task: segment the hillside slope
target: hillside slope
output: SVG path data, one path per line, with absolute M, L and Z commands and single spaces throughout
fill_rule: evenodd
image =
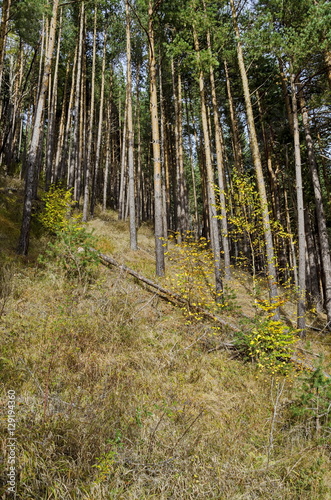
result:
M 45 257 L 42 263 L 37 261 L 37 252 L 45 253 L 47 239 L 39 234 L 29 260 L 17 260 L 13 252 L 17 226 L 8 204 L 1 215 L 4 219 L 1 237 L 7 237 L 6 251 L 3 255 L 1 299 L 1 405 L 6 414 L 9 390 L 16 392 L 16 443 L 17 499 L 78 499 L 87 500 L 208 499 L 331 499 L 331 463 L 328 427 L 311 416 L 295 416 L 292 410 L 302 383 L 299 373 L 293 369 L 286 377 L 277 377 L 238 357 L 234 353 L 215 349 L 221 339 L 228 339 L 231 332 L 213 330 L 213 325 L 204 320 L 189 323 L 179 308 L 161 299 L 136 280 L 114 268 L 91 266 L 83 276 L 69 276 L 62 260 Z M 127 223 L 115 221 L 115 214 L 107 213 L 89 223 L 99 238 L 97 247 L 150 277 L 154 276 L 153 233 L 147 225 L 139 230 L 140 250 L 136 253 L 129 251 Z M 254 316 L 250 295 L 242 284 L 235 299 L 244 314 Z M 2 420 L 4 457 L 8 437 L 6 420 Z M 2 465 L 3 499 L 7 481 L 6 458 Z M 329 351 L 325 340 L 305 348 Z M 234 308 L 227 316 L 238 320 L 239 309 Z

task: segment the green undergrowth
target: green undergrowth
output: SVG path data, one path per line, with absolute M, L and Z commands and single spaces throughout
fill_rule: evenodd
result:
M 213 324 L 195 317 L 189 322 L 183 311 L 147 290 L 145 286 L 116 269 L 96 266 L 91 261 L 84 264 L 85 274 L 68 273 L 60 258 L 66 255 L 58 241 L 51 240 L 57 251 L 51 255 L 44 244 L 41 259 L 33 265 L 22 261 L 6 262 L 2 276 L 0 336 L 2 348 L 0 362 L 2 411 L 7 412 L 8 390 L 15 391 L 17 500 L 60 500 L 160 499 L 196 500 L 275 499 L 329 499 L 331 486 L 328 406 L 329 386 L 321 373 L 313 380 L 312 375 L 290 370 L 285 375 L 266 369 L 261 372 L 257 363 L 234 352 L 218 349 L 221 343 L 235 340 L 230 330 L 215 330 Z M 127 223 L 117 221 L 110 211 L 88 224 L 94 231 L 97 246 L 128 265 L 151 277 L 154 259 L 152 230 L 146 224 L 139 235 L 140 248 L 137 253 L 129 251 Z M 1 483 L 6 484 L 6 459 L 1 465 Z M 6 421 L 2 419 L 1 430 L 6 441 Z M 240 314 L 233 307 L 228 314 Z M 323 407 L 323 417 L 319 417 L 318 409 Z

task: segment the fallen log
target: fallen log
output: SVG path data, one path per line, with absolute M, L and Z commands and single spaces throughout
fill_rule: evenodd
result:
M 238 327 L 230 322 L 225 320 L 219 316 L 212 313 L 198 306 L 193 306 L 185 299 L 180 295 L 174 292 L 163 287 L 149 279 L 141 275 L 135 271 L 122 264 L 120 264 L 114 259 L 111 256 L 100 253 L 98 253 L 102 263 L 107 265 L 108 264 L 112 265 L 131 275 L 140 281 L 155 289 L 157 294 L 163 298 L 175 303 L 178 304 L 184 305 L 189 307 L 189 309 L 200 314 L 204 317 L 214 321 L 219 324 L 223 326 L 229 327 L 232 331 L 240 331 Z
M 222 325 L 228 327 L 235 332 L 239 332 L 240 330 L 237 326 L 210 312 L 198 306 L 193 306 L 179 294 L 165 288 L 142 275 L 130 268 L 122 264 L 120 264 L 112 257 L 99 252 L 97 252 L 102 264 L 107 266 L 110 265 L 114 266 L 127 273 L 156 290 L 156 294 L 165 299 L 173 303 L 188 306 L 192 311 L 197 312 L 202 315 L 202 316 Z M 316 369 L 309 361 L 303 360 L 295 353 L 290 357 L 290 362 L 310 372 Z M 222 349 L 231 350 L 236 350 L 239 352 L 234 342 L 223 342 L 214 348 L 211 349 L 207 352 L 211 352 Z M 323 375 L 327 378 L 331 378 L 329 374 L 323 372 Z M 297 348 L 297 352 L 302 349 Z M 92 251 L 96 251 L 95 249 L 91 249 Z

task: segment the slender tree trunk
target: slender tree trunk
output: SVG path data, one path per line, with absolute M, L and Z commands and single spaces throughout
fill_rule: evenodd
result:
M 64 146 L 66 113 L 67 103 L 67 91 L 68 85 L 70 64 L 68 59 L 66 70 L 65 82 L 64 86 L 63 99 L 61 105 L 61 114 L 59 126 L 57 142 L 55 154 L 54 165 L 54 174 L 52 182 L 57 183 L 61 179 L 62 181 L 63 172 L 61 172 L 62 168 L 62 158 Z
M 240 40 L 240 36 L 234 3 L 234 0 L 230 0 L 233 21 L 237 43 L 237 53 L 239 66 L 243 87 L 246 109 L 248 125 L 250 136 L 250 143 L 254 167 L 255 169 L 261 205 L 266 252 L 269 292 L 271 302 L 277 302 L 278 292 L 276 280 L 276 266 L 273 242 L 265 183 L 263 174 L 262 165 L 258 143 L 256 132 L 253 112 L 249 87 L 247 75 L 244 60 L 243 52 Z M 275 319 L 279 317 L 279 308 L 275 307 Z
M 224 259 L 225 279 L 227 280 L 231 278 L 230 256 L 228 236 L 228 229 L 224 178 L 224 157 L 223 150 L 224 152 L 222 130 L 219 117 L 214 72 L 212 65 L 211 64 L 209 69 L 210 73 L 210 80 L 213 111 L 215 135 L 216 154 L 216 158 L 218 174 L 218 181 L 220 204 L 221 228 L 221 233 Z M 211 40 L 209 30 L 207 36 L 208 49 L 212 56 Z
M 307 248 L 307 287 L 308 291 L 307 298 L 311 306 L 313 305 L 322 304 L 319 284 L 320 282 L 319 278 L 320 274 L 319 271 L 318 260 L 316 257 L 316 247 L 313 236 L 312 231 L 309 211 L 305 210 L 304 214 L 305 220 L 306 250 Z
M 74 186 L 75 198 L 79 204 L 81 197 L 83 193 L 82 185 L 84 171 L 86 167 L 86 150 L 85 146 L 86 130 L 85 123 L 86 125 L 86 84 L 85 86 L 86 78 L 86 45 L 84 42 L 84 51 L 82 59 L 81 84 L 80 94 L 81 98 L 79 113 L 79 117 L 78 152 L 77 158 L 75 184 Z M 84 20 L 84 26 L 83 39 L 86 40 L 85 18 Z
M 167 147 L 165 135 L 166 133 L 166 122 L 164 110 L 163 84 L 162 79 L 162 69 L 160 63 L 159 68 L 159 84 L 160 106 L 160 124 L 161 158 L 161 169 L 162 191 L 162 206 L 163 222 L 163 232 L 165 236 L 168 235 L 168 210 L 169 208 L 167 204 L 167 173 L 166 175 L 167 167 Z M 167 240 L 164 244 L 167 245 Z
M 130 17 L 129 4 L 127 0 L 125 4 L 126 10 L 126 44 L 127 66 L 127 90 L 126 94 L 127 104 L 127 114 L 128 128 L 127 135 L 128 157 L 129 193 L 130 235 L 130 246 L 132 250 L 137 250 L 137 239 L 136 218 L 135 195 L 135 177 L 134 154 L 134 136 L 132 110 L 132 84 L 131 41 L 130 26 L 131 22 Z
M 301 97 L 301 107 L 302 117 L 308 153 L 308 159 L 314 192 L 316 210 L 316 214 L 321 256 L 321 260 L 324 278 L 324 283 L 325 307 L 327 314 L 328 323 L 331 324 L 331 265 L 330 248 L 327 229 L 325 213 L 319 176 L 315 158 L 313 143 L 310 130 L 309 119 L 308 112 L 303 97 Z
M 196 177 L 194 167 L 194 159 L 193 152 L 192 135 L 190 129 L 190 120 L 189 115 L 188 98 L 185 99 L 186 119 L 188 130 L 189 155 L 189 159 L 192 179 L 192 186 L 194 206 L 194 220 L 193 225 L 196 238 L 200 235 L 200 229 L 198 209 L 197 193 L 196 184 Z M 194 127 L 194 117 L 192 117 L 192 122 Z M 197 144 L 195 149 L 198 149 Z
M 137 226 L 139 227 L 143 216 L 142 213 L 142 176 L 141 141 L 141 121 L 140 98 L 140 65 L 137 70 L 137 74 L 136 95 L 136 132 L 137 148 L 136 152 L 137 170 L 136 176 L 137 182 Z
M 324 58 L 326 65 L 326 72 L 329 85 L 331 88 L 331 52 L 330 50 L 326 50 L 324 54 Z
M 25 256 L 28 252 L 32 210 L 33 194 L 35 190 L 36 178 L 36 163 L 42 128 L 42 117 L 49 81 L 49 75 L 51 71 L 51 66 L 55 40 L 56 25 L 58 6 L 58 0 L 53 0 L 52 16 L 50 22 L 49 38 L 48 42 L 47 51 L 45 54 L 45 58 L 42 81 L 35 114 L 32 135 L 27 162 L 27 169 L 25 187 L 25 195 L 22 222 L 18 246 L 17 252 Z
M 125 194 L 127 162 L 127 150 L 125 146 L 127 141 L 127 108 L 126 106 L 124 112 L 123 135 L 121 153 L 121 165 L 120 178 L 119 201 L 119 211 L 118 216 L 119 220 L 124 219 L 125 215 Z
M 238 125 L 238 121 L 236 116 L 235 109 L 232 96 L 231 85 L 229 77 L 227 61 L 225 59 L 224 64 L 226 80 L 226 84 L 229 107 L 230 115 L 230 120 L 232 135 L 233 147 L 234 159 L 234 163 L 235 167 L 238 172 L 243 172 L 243 161 L 242 150 L 240 142 L 239 132 Z
M 175 121 L 174 125 L 176 152 L 175 156 L 176 170 L 176 194 L 177 202 L 176 206 L 177 214 L 177 226 L 176 230 L 178 234 L 178 240 L 181 241 L 185 233 L 186 227 L 185 201 L 184 203 L 185 195 L 185 181 L 184 172 L 183 149 L 182 120 L 182 88 L 181 77 L 179 69 L 176 72 L 173 57 L 171 63 L 173 94 L 175 113 Z
M 76 174 L 80 163 L 79 152 L 79 123 L 81 100 L 81 87 L 82 65 L 83 37 L 85 16 L 84 11 L 85 5 L 83 0 L 80 9 L 80 14 L 79 37 L 77 41 L 77 63 L 75 79 L 75 94 L 73 112 L 73 120 L 74 124 L 73 129 L 73 138 L 70 163 L 68 188 L 77 187 L 76 180 Z M 77 189 L 74 195 L 77 201 Z
M 302 181 L 300 145 L 299 128 L 297 108 L 297 95 L 296 90 L 295 75 L 291 73 L 291 87 L 292 107 L 293 121 L 294 143 L 295 160 L 296 182 L 297 203 L 298 221 L 298 244 L 299 248 L 298 267 L 298 288 L 297 311 L 297 327 L 302 330 L 301 336 L 305 336 L 305 307 L 306 285 L 306 255 L 305 232 L 304 214 L 303 191 Z
M 73 109 L 74 103 L 75 81 L 75 75 L 76 71 L 78 50 L 78 46 L 76 44 L 72 74 L 71 87 L 68 107 L 65 134 L 64 141 L 64 145 L 62 157 L 62 161 L 61 170 L 67 174 L 67 188 L 72 187 L 71 182 L 71 178 L 73 184 L 73 174 L 71 171 L 71 158 L 72 140 L 72 136 L 71 132 Z
M 0 34 L 0 91 L 1 89 L 3 72 L 5 52 L 7 33 L 9 17 L 10 14 L 11 0 L 3 0 L 2 5 L 1 13 Z
M 163 276 L 165 269 L 163 239 L 165 235 L 163 230 L 162 197 L 161 161 L 161 154 L 158 110 L 157 89 L 156 82 L 157 78 L 153 20 L 153 10 L 154 4 L 153 0 L 149 0 L 148 9 L 148 27 L 149 49 L 149 66 L 150 88 L 150 106 L 152 130 L 153 155 L 154 171 L 154 212 L 155 222 L 154 226 L 155 234 L 156 273 L 157 276 Z
M 211 150 L 206 103 L 204 82 L 202 69 L 200 67 L 199 72 L 199 83 L 200 95 L 201 115 L 204 144 L 205 161 L 206 167 L 206 184 L 208 200 L 209 222 L 212 248 L 213 252 L 216 295 L 216 300 L 220 301 L 223 290 L 223 285 L 221 276 L 220 253 L 220 242 L 217 216 L 216 209 L 216 200 L 214 186 L 214 174 L 212 166 Z M 197 34 L 194 27 L 194 44 L 197 57 L 198 63 L 201 67 L 199 44 Z
M 104 32 L 104 40 L 103 53 L 101 78 L 100 101 L 99 108 L 98 127 L 96 148 L 95 163 L 94 176 L 93 187 L 91 197 L 91 215 L 94 216 L 94 211 L 97 195 L 99 170 L 101 154 L 102 129 L 103 123 L 104 102 L 105 86 L 105 73 L 106 59 L 107 37 L 106 32 Z
M 58 41 L 55 65 L 54 72 L 53 82 L 53 86 L 49 103 L 48 124 L 47 132 L 47 136 L 46 167 L 46 173 L 45 186 L 46 190 L 48 189 L 53 177 L 53 164 L 54 142 L 55 122 L 57 107 L 58 83 L 58 73 L 60 54 L 61 41 L 62 27 L 62 13 L 61 11 L 59 23 Z M 51 86 L 49 84 L 49 90 L 51 90 Z
M 88 134 L 87 147 L 86 166 L 85 173 L 84 190 L 83 213 L 82 219 L 85 223 L 88 219 L 89 202 L 90 188 L 91 158 L 92 146 L 94 118 L 95 92 L 95 84 L 96 62 L 96 53 L 97 31 L 97 5 L 95 2 L 94 11 L 94 23 L 93 36 L 92 63 L 91 86 L 91 98 L 89 115 Z
M 106 151 L 105 165 L 104 174 L 103 197 L 103 211 L 105 211 L 107 207 L 108 192 L 109 176 L 111 153 L 111 147 L 112 125 L 111 121 L 112 117 L 112 75 L 111 73 L 110 82 L 110 94 L 108 98 L 107 115 Z

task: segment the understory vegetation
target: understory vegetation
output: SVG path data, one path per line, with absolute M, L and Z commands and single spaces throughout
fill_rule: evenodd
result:
M 198 499 L 281 499 L 329 499 L 331 486 L 330 425 L 331 383 L 325 373 L 330 359 L 330 336 L 309 331 L 305 340 L 298 340 L 296 331 L 290 325 L 296 317 L 289 291 L 286 303 L 282 304 L 282 321 L 273 321 L 268 312 L 266 283 L 257 296 L 248 273 L 237 268 L 215 311 L 210 298 L 214 292 L 208 276 L 208 248 L 187 240 L 180 245 L 168 241 L 168 278 L 158 278 L 158 284 L 188 296 L 184 309 L 164 300 L 147 286 L 115 267 L 106 268 L 98 262 L 94 247 L 154 280 L 154 238 L 152 228 L 146 223 L 139 228 L 139 251 L 129 250 L 128 222 L 118 221 L 116 212 L 99 210 L 96 217 L 84 226 L 73 218 L 50 235 L 41 228 L 40 218 L 35 217 L 30 257 L 18 258 L 14 253 L 18 229 L 15 206 L 20 197 L 7 193 L 1 206 L 2 267 L 0 284 L 1 338 L 1 404 L 6 412 L 8 389 L 16 392 L 16 436 L 17 499 L 23 500 Z M 195 306 L 207 309 L 238 326 L 238 332 L 203 317 Z M 6 463 L 2 463 L 1 482 L 6 485 Z M 311 313 L 310 322 L 318 326 L 318 313 Z M 7 423 L 3 420 L 0 427 L 5 436 Z M 302 362 L 314 368 L 305 371 Z M 298 363 L 289 362 L 295 354 Z

